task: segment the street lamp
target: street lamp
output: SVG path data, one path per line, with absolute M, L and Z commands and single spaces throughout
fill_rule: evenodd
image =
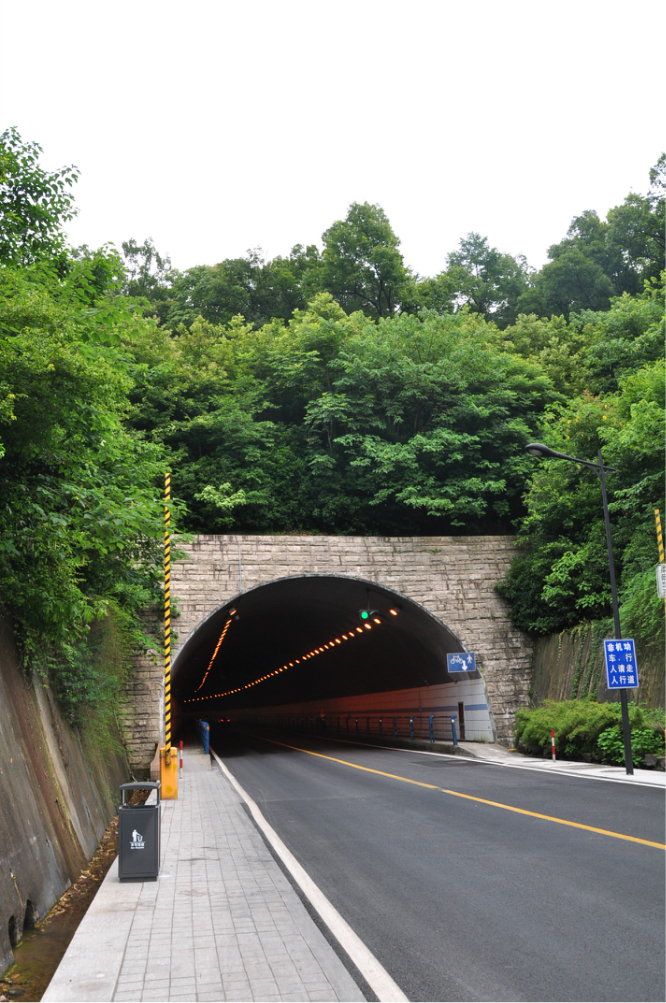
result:
M 586 467 L 594 471 L 599 478 L 601 485 L 605 524 L 615 635 L 616 639 L 622 639 L 621 631 L 615 574 L 605 476 L 606 471 L 613 472 L 615 468 L 604 466 L 601 450 L 597 450 L 598 463 L 584 460 L 556 451 L 541 443 L 530 443 L 524 449 L 535 457 L 566 460 Z M 622 725 L 626 771 L 627 775 L 633 775 L 633 761 L 631 747 L 631 741 L 627 689 L 623 688 L 620 692 L 620 696 L 622 715 Z

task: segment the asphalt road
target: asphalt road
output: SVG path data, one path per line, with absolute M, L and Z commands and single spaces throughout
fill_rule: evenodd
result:
M 272 738 L 319 753 L 318 757 L 255 737 L 217 733 L 211 744 L 306 870 L 412 1001 L 527 1001 L 664 1000 L 664 852 L 655 847 L 535 817 L 541 814 L 654 842 L 664 843 L 664 791 L 605 781 L 516 770 L 476 761 L 369 748 L 298 735 L 273 734 Z M 511 811 L 473 799 L 490 800 L 536 814 Z

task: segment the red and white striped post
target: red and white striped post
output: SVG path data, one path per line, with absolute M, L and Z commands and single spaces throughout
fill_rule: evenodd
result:
M 555 730 L 551 728 L 551 739 L 552 761 L 556 761 L 555 737 Z M 182 747 L 182 742 L 181 745 Z
M 180 775 L 182 778 L 183 760 L 183 740 L 181 740 L 179 744 L 179 765 Z

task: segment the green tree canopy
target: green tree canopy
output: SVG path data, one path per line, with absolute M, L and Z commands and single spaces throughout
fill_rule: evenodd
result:
M 165 323 L 173 303 L 172 286 L 180 274 L 173 268 L 169 257 L 161 255 L 151 239 L 146 239 L 140 246 L 134 238 L 122 243 L 122 251 L 125 282 L 123 291 L 128 296 L 145 300 L 147 307 L 147 311 L 158 317 L 161 323 Z
M 214 324 L 228 324 L 234 316 L 242 315 L 251 325 L 260 326 L 275 318 L 288 319 L 294 311 L 305 306 L 308 290 L 316 289 L 316 271 L 320 256 L 316 247 L 296 245 L 287 257 L 279 256 L 266 263 L 259 249 L 249 250 L 245 258 L 226 259 L 214 266 L 196 266 L 173 276 L 168 309 L 165 314 L 165 322 L 174 329 L 181 324 L 189 326 L 200 316 Z
M 479 314 L 503 327 L 515 320 L 517 303 L 521 294 L 527 289 L 529 269 L 525 257 L 515 258 L 490 247 L 488 239 L 472 232 L 460 241 L 459 248 L 447 256 L 448 265 L 446 275 L 454 295 L 460 305 L 467 305 L 472 312 Z
M 646 196 L 630 193 L 622 204 L 610 209 L 605 220 L 601 220 L 595 211 L 589 210 L 574 218 L 565 239 L 549 248 L 548 255 L 551 260 L 532 279 L 530 285 L 519 297 L 517 306 L 521 313 L 535 313 L 541 316 L 562 315 L 568 318 L 570 314 L 584 310 L 600 311 L 607 310 L 614 295 L 640 293 L 646 281 L 657 280 L 664 266 L 664 178 L 666 171 L 666 155 L 662 155 L 650 172 L 650 189 Z
M 298 311 L 286 326 L 276 321 L 256 331 L 239 320 L 224 328 L 201 321 L 155 348 L 150 344 L 128 344 L 143 371 L 133 395 L 132 424 L 174 451 L 194 528 L 209 531 L 231 524 L 237 529 L 271 531 L 293 528 L 334 532 L 400 533 L 507 527 L 521 509 L 521 487 L 529 462 L 521 448 L 536 428 L 536 417 L 554 397 L 551 381 L 539 365 L 502 349 L 495 327 L 468 313 L 420 318 L 405 314 L 376 323 L 359 311 L 348 316 L 329 294 L 319 294 L 305 311 Z M 210 506 L 235 497 L 235 508 Z
M 3 604 L 8 605 L 26 649 L 35 651 L 51 643 L 63 646 L 84 638 L 91 622 L 104 616 L 110 604 L 125 610 L 138 627 L 141 609 L 158 595 L 162 511 L 159 484 L 165 466 L 158 447 L 144 442 L 124 424 L 131 381 L 122 356 L 108 344 L 109 318 L 97 300 L 95 307 L 63 294 L 62 281 L 49 272 L 5 269 L 0 272 L 0 332 L 1 399 L 5 401 L 0 416 L 4 455 L 0 462 L 0 585 Z
M 0 134 L 0 264 L 29 264 L 41 259 L 57 259 L 64 251 L 66 243 L 62 230 L 63 225 L 74 217 L 76 212 L 71 188 L 78 178 L 78 170 L 72 166 L 64 167 L 48 173 L 38 162 L 43 149 L 38 144 L 23 141 L 17 129 L 13 127 Z
M 322 264 L 319 274 L 320 288 L 331 293 L 348 314 L 361 309 L 372 318 L 392 316 L 399 308 L 404 294 L 410 282 L 410 276 L 399 248 L 400 242 L 381 206 L 365 203 L 351 203 L 346 218 L 337 221 L 323 233 L 324 248 Z
M 596 449 L 602 448 L 605 461 L 617 470 L 607 477 L 615 554 L 625 628 L 639 617 L 648 617 L 639 629 L 642 637 L 656 638 L 663 632 L 663 603 L 658 602 L 652 580 L 656 554 L 653 511 L 664 506 L 663 487 L 664 362 L 662 358 L 622 377 L 618 393 L 596 397 L 587 390 L 565 404 L 552 406 L 543 423 L 540 438 L 557 450 L 596 462 Z M 604 525 L 599 482 L 593 472 L 562 461 L 545 461 L 534 465 L 527 501 L 528 514 L 519 531 L 523 549 L 500 591 L 512 604 L 512 617 L 521 628 L 538 634 L 563 630 L 585 619 L 597 619 L 610 615 L 610 590 Z

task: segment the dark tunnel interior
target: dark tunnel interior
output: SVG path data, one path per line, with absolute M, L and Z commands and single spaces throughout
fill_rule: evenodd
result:
M 446 669 L 446 653 L 466 650 L 452 632 L 439 620 L 416 603 L 394 591 L 371 582 L 343 576 L 304 575 L 274 581 L 245 591 L 207 617 L 190 635 L 175 657 L 172 672 L 172 694 L 186 716 L 212 712 L 229 713 L 238 710 L 415 687 L 451 681 Z M 364 621 L 361 611 L 370 611 Z

